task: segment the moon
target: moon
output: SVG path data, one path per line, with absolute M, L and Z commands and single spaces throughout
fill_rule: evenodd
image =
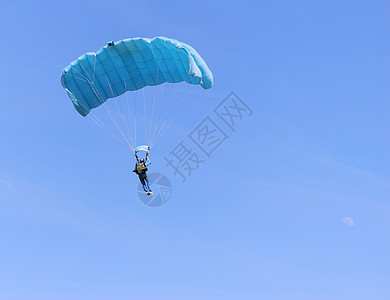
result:
M 354 221 L 353 219 L 349 217 L 346 217 L 342 219 L 342 222 L 347 225 L 350 226 L 354 226 Z

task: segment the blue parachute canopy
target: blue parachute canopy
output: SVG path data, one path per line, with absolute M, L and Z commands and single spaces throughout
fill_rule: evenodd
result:
M 157 37 L 152 39 L 146 38 L 134 38 L 122 40 L 117 42 L 111 41 L 95 53 L 86 53 L 73 62 L 63 70 L 61 81 L 76 109 L 81 115 L 85 116 L 93 109 L 104 103 L 107 99 L 116 97 L 126 92 L 140 89 L 146 86 L 154 86 L 167 82 L 172 83 L 185 82 L 196 85 L 200 84 L 205 90 L 213 86 L 213 75 L 202 58 L 191 46 L 176 40 L 163 37 Z

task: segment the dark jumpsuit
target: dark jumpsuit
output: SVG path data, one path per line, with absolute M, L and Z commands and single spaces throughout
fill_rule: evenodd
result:
M 148 178 L 147 177 L 146 170 L 144 173 L 140 174 L 138 174 L 139 176 L 140 181 L 145 192 L 151 191 Z M 144 165 L 147 167 L 152 163 L 150 162 L 146 162 L 148 163 L 136 163 L 136 165 L 146 164 Z

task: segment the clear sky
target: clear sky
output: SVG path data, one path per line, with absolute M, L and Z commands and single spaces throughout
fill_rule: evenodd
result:
M 390 299 L 390 138 L 390 85 L 389 2 L 385 1 L 105 1 L 15 1 L 0 1 L 1 55 L 0 83 L 0 298 L 5 300 L 24 299 L 97 299 Z M 133 157 L 129 151 L 99 127 L 76 112 L 60 83 L 61 70 L 80 54 L 98 49 L 108 41 L 139 36 L 143 37 L 166 36 L 186 42 L 198 50 L 214 74 L 214 87 L 198 96 L 161 138 L 151 154 L 151 171 L 165 174 L 172 183 L 173 195 L 165 205 L 154 209 L 143 205 L 137 195 L 137 177 L 132 173 Z M 191 146 L 188 135 L 207 115 L 217 121 L 213 110 L 233 90 L 254 112 L 238 124 L 235 132 L 218 122 L 228 137 L 184 184 L 165 164 L 164 159 L 181 140 Z

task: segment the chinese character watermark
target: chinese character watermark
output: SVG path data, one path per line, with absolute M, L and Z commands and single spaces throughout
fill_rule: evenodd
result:
M 193 173 L 191 172 L 199 168 L 200 164 L 204 162 L 204 160 L 200 160 L 196 152 L 192 149 L 185 146 L 183 140 L 169 153 L 169 157 L 164 157 L 167 166 L 171 167 L 174 171 L 174 175 L 178 175 L 182 178 L 182 182 L 185 182 L 189 176 Z
M 168 168 L 172 171 L 174 176 L 179 176 L 183 182 L 186 182 L 191 175 L 199 168 L 201 164 L 205 163 L 206 159 L 211 157 L 212 155 L 229 137 L 218 123 L 222 123 L 234 132 L 241 121 L 252 116 L 253 112 L 248 105 L 232 91 L 225 99 L 214 108 L 214 114 L 206 116 L 188 135 L 189 140 L 196 145 L 195 149 L 183 140 L 177 145 L 176 145 L 164 159 Z M 195 151 L 201 149 L 201 155 Z
M 253 114 L 253 112 L 244 101 L 239 98 L 233 91 L 214 109 L 215 114 L 232 130 L 234 131 L 239 122 L 243 120 L 244 118 L 249 117 Z
M 210 117 L 206 117 L 189 135 L 189 137 L 206 155 L 210 157 L 213 152 L 229 137 L 224 133 Z

